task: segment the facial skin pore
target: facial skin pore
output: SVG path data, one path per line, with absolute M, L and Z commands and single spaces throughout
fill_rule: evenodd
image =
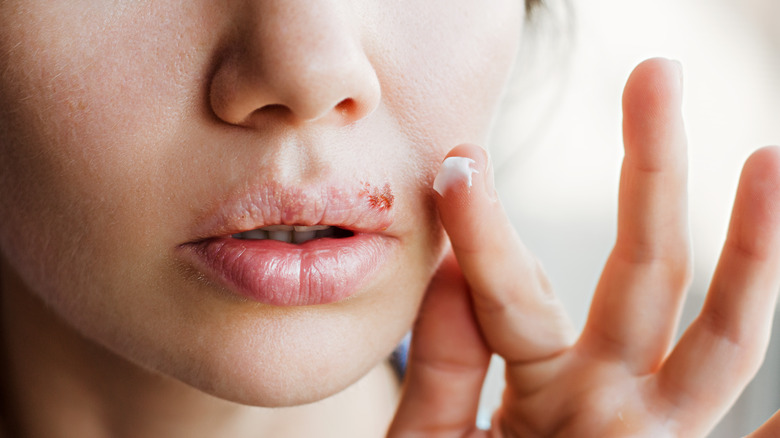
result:
M 483 143 L 520 42 L 525 9 L 522 2 L 451 0 L 375 2 L 278 0 L 215 2 L 211 1 L 57 2 L 11 0 L 0 3 L 0 194 L 3 330 L 9 356 L 36 357 L 36 350 L 17 341 L 23 326 L 39 332 L 41 340 L 83 336 L 90 346 L 71 353 L 70 364 L 88 362 L 100 370 L 98 357 L 114 355 L 129 369 L 138 368 L 178 380 L 219 398 L 256 406 L 288 406 L 317 401 L 343 390 L 380 364 L 410 327 L 427 284 L 441 258 L 445 240 L 431 203 L 433 175 L 447 150 L 461 142 Z M 391 250 L 383 264 L 352 298 L 322 306 L 276 307 L 245 300 L 180 258 L 179 247 L 200 237 L 197 231 L 222 202 L 258 187 L 297 190 L 341 183 L 393 188 L 393 224 L 381 233 Z M 11 360 L 8 373 L 18 372 L 22 365 Z M 92 373 L 121 374 L 123 368 Z

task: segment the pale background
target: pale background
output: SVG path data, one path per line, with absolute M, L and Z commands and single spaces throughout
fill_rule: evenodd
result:
M 552 58 L 552 67 L 527 74 L 532 84 L 515 90 L 516 102 L 510 102 L 491 144 L 494 160 L 499 165 L 498 184 L 499 192 L 524 241 L 539 257 L 578 327 L 583 325 L 592 293 L 615 236 L 617 184 L 622 153 L 620 102 L 623 84 L 634 66 L 647 57 L 664 56 L 682 61 L 685 79 L 684 109 L 690 146 L 690 213 L 695 261 L 695 276 L 684 319 L 690 322 L 700 306 L 722 244 L 741 166 L 751 151 L 765 145 L 780 144 L 780 0 L 573 0 L 574 16 L 572 27 L 564 22 L 558 28 L 572 28 L 571 42 L 547 41 L 545 48 L 529 55 L 528 59 Z M 738 437 L 750 432 L 780 407 L 780 326 L 778 322 L 767 359 L 759 375 L 731 413 L 710 437 Z M 499 386 L 489 385 L 486 406 L 493 404 Z

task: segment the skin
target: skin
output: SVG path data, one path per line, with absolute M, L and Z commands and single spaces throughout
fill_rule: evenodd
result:
M 386 370 L 385 360 L 412 324 L 426 287 L 442 258 L 445 241 L 429 189 L 439 162 L 454 143 L 484 141 L 520 42 L 526 13 L 522 1 L 498 0 L 487 7 L 471 1 L 377 2 L 270 0 L 252 2 L 164 1 L 52 3 L 34 0 L 0 1 L 0 49 L 3 75 L 0 84 L 0 243 L 7 396 L 20 435 L 54 437 L 78 423 L 84 437 L 108 430 L 110 436 L 175 436 L 172 430 L 157 431 L 160 404 L 204 436 L 240 436 L 247 432 L 279 436 L 277 425 L 305 426 L 288 418 L 322 417 L 319 433 L 354 421 L 349 410 L 322 410 L 278 417 L 276 411 L 250 410 L 231 402 L 266 407 L 302 405 L 330 397 L 368 375 L 374 386 L 352 395 L 353 404 L 377 412 L 371 433 L 382 434 L 395 406 L 370 396 L 377 389 L 389 394 L 395 378 Z M 253 184 L 303 185 L 336 180 L 391 185 L 395 197 L 393 225 L 384 233 L 395 248 L 381 270 L 352 299 L 332 305 L 279 309 L 248 302 L 195 274 L 178 258 L 177 247 L 196 238 L 199 226 L 216 203 Z M 312 436 L 309 430 L 284 430 L 284 436 Z M 222 434 L 219 428 L 237 424 L 248 429 Z
M 526 11 L 521 2 L 427 1 L 376 2 L 269 0 L 254 2 L 200 2 L 71 3 L 60 6 L 41 1 L 0 2 L 0 48 L 4 69 L 0 86 L 0 187 L 4 409 L 17 436 L 382 436 L 395 406 L 392 379 L 383 360 L 414 320 L 425 291 L 406 387 L 389 436 L 705 436 L 759 365 L 780 280 L 780 151 L 762 149 L 746 164 L 732 226 L 707 306 L 678 346 L 668 353 L 680 302 L 689 276 L 685 196 L 684 134 L 679 111 L 681 80 L 672 63 L 656 59 L 640 66 L 629 81 L 624 102 L 626 142 L 618 242 L 603 275 L 586 331 L 577 338 L 534 260 L 515 235 L 494 194 L 484 150 L 460 145 L 448 154 L 473 157 L 483 178 L 439 197 L 429 189 L 439 163 L 455 143 L 483 143 L 520 41 Z M 307 308 L 275 308 L 242 301 L 192 273 L 176 257 L 176 247 L 190 240 L 209 207 L 245 185 L 267 182 L 290 185 L 333 178 L 377 178 L 393 186 L 395 223 L 386 231 L 398 249 L 378 274 L 351 301 Z M 508 359 L 508 390 L 491 432 L 473 430 L 479 389 L 491 351 Z M 714 365 L 702 373 L 702 357 Z
M 639 65 L 628 80 L 623 99 L 625 156 L 621 175 L 617 240 L 599 282 L 585 329 L 576 334 L 539 266 L 512 229 L 492 188 L 491 171 L 485 151 L 472 145 L 457 146 L 448 155 L 472 158 L 483 178 L 476 178 L 471 189 L 464 182 L 437 198 L 441 218 L 451 240 L 452 250 L 431 285 L 416 328 L 406 392 L 389 436 L 496 437 L 706 437 L 758 369 L 766 349 L 780 281 L 780 147 L 757 150 L 745 164 L 726 241 L 703 310 L 675 346 L 673 340 L 691 270 L 686 201 L 686 139 L 680 111 L 682 79 L 678 64 L 657 58 Z M 474 430 L 478 395 L 491 352 L 507 359 L 507 389 L 490 431 Z M 750 437 L 778 436 L 780 420 L 773 418 Z

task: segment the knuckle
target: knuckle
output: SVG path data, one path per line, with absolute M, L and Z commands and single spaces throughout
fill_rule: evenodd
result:
M 766 342 L 762 342 L 762 336 L 752 329 L 746 321 L 737 320 L 727 312 L 713 306 L 704 310 L 698 319 L 705 329 L 711 336 L 719 341 L 719 347 L 730 351 L 730 367 L 734 368 L 735 376 L 751 376 L 755 374 L 763 362 L 766 351 Z
M 619 241 L 615 246 L 612 254 L 619 262 L 632 268 L 638 268 L 657 272 L 667 278 L 670 287 L 688 289 L 693 279 L 694 269 L 690 247 L 687 243 L 682 243 L 664 246 L 656 245 L 651 243 L 645 244 L 634 242 L 629 244 Z

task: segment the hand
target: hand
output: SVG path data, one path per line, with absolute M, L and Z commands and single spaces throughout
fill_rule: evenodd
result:
M 629 79 L 623 96 L 625 156 L 621 175 L 617 240 L 600 279 L 584 331 L 578 337 L 537 261 L 521 243 L 495 196 L 487 153 L 475 146 L 461 145 L 448 154 L 474 159 L 473 186 L 461 180 L 436 199 L 452 248 L 429 287 L 415 330 L 403 398 L 388 437 L 703 437 L 715 426 L 759 368 L 767 346 L 780 280 L 780 148 L 765 148 L 753 154 L 744 167 L 725 245 L 702 312 L 675 346 L 673 341 L 686 290 L 692 277 L 687 215 L 686 181 L 687 177 L 686 142 L 680 108 L 682 84 L 679 68 L 669 61 L 654 58 L 639 65 Z M 506 391 L 489 432 L 474 427 L 480 390 L 491 352 L 506 359 Z M 780 431 L 780 419 L 765 426 Z

